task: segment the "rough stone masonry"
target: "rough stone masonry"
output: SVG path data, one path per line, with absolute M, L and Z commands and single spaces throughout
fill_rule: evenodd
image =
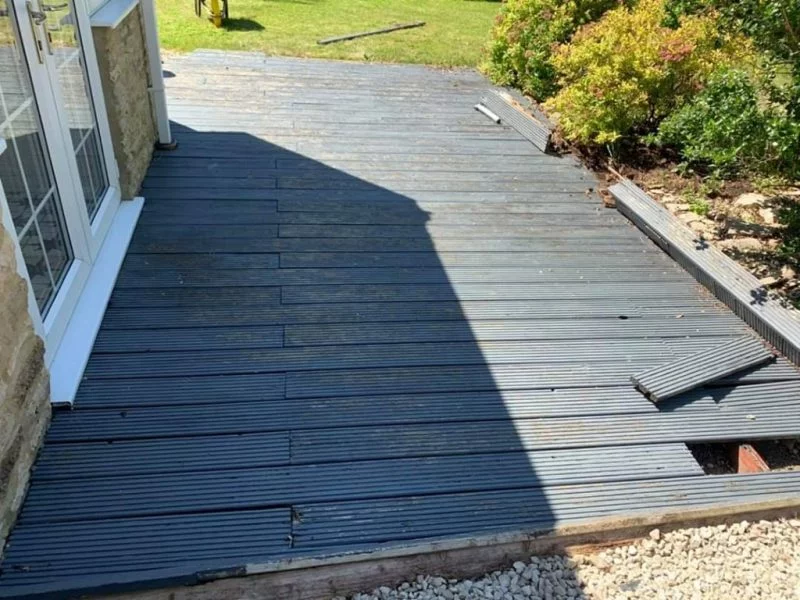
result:
M 31 468 L 44 435 L 50 416 L 49 389 L 49 376 L 44 364 L 44 347 L 42 339 L 36 334 L 28 310 L 28 287 L 17 271 L 13 240 L 0 224 L 0 304 L 3 308 L 3 317 L 0 321 L 0 548 L 5 541 L 23 501 Z
M 123 199 L 130 199 L 136 195 L 149 165 L 157 136 L 157 132 L 150 98 L 148 74 L 148 59 L 144 36 L 144 28 L 140 9 L 137 5 L 116 27 L 93 27 L 93 34 L 115 156 L 119 170 L 120 185 Z

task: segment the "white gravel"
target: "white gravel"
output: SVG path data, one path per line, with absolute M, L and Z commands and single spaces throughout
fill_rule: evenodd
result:
M 590 554 L 532 557 L 527 563 L 516 562 L 510 570 L 493 572 L 475 580 L 457 580 L 431 576 L 421 576 L 396 588 L 382 587 L 369 593 L 356 594 L 351 600 L 559 600 L 568 599 L 591 600 L 703 600 L 800 599 L 800 520 L 780 520 L 680 530 L 666 533 L 654 529 L 647 538 L 627 545 L 613 547 Z

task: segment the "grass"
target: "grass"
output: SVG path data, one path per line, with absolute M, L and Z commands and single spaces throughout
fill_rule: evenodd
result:
M 168 50 L 188 52 L 200 48 L 246 51 L 262 51 L 266 54 L 382 62 L 419 63 L 443 66 L 477 66 L 501 3 L 484 0 L 229 0 L 230 19 L 218 30 L 205 18 L 195 17 L 192 0 L 157 0 L 161 46 Z M 379 28 L 400 22 L 419 21 L 426 21 L 425 27 L 321 46 L 316 41 L 322 38 Z

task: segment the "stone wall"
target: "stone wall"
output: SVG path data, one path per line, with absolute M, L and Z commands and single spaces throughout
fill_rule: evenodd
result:
M 28 287 L 17 271 L 13 241 L 0 222 L 0 305 L 3 309 L 4 318 L 0 320 L 0 549 L 13 523 L 26 493 L 30 471 L 48 424 L 50 415 L 49 388 L 49 376 L 44 364 L 44 343 L 35 332 L 28 311 Z
M 119 168 L 122 197 L 128 199 L 136 196 L 151 159 L 157 136 L 157 131 L 149 92 L 148 61 L 141 10 L 138 5 L 115 27 L 93 27 L 93 35 L 116 160 Z

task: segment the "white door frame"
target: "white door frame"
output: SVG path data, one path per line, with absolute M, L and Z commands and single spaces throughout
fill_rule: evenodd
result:
M 66 106 L 61 91 L 55 57 L 51 52 L 45 24 L 38 24 L 29 18 L 27 4 L 28 0 L 8 0 L 15 8 L 22 50 L 26 55 L 31 80 L 56 185 L 58 189 L 74 259 L 44 319 L 39 314 L 46 350 L 46 360 L 48 364 L 53 360 L 87 282 L 93 265 L 97 260 L 101 247 L 119 207 L 120 195 L 118 168 L 113 152 L 107 115 L 89 20 L 83 0 L 74 0 L 73 7 L 77 31 L 80 37 L 79 58 L 86 68 L 109 186 L 91 223 L 83 198 L 83 192 L 66 116 L 58 107 Z M 40 0 L 30 0 L 34 10 L 41 11 Z

